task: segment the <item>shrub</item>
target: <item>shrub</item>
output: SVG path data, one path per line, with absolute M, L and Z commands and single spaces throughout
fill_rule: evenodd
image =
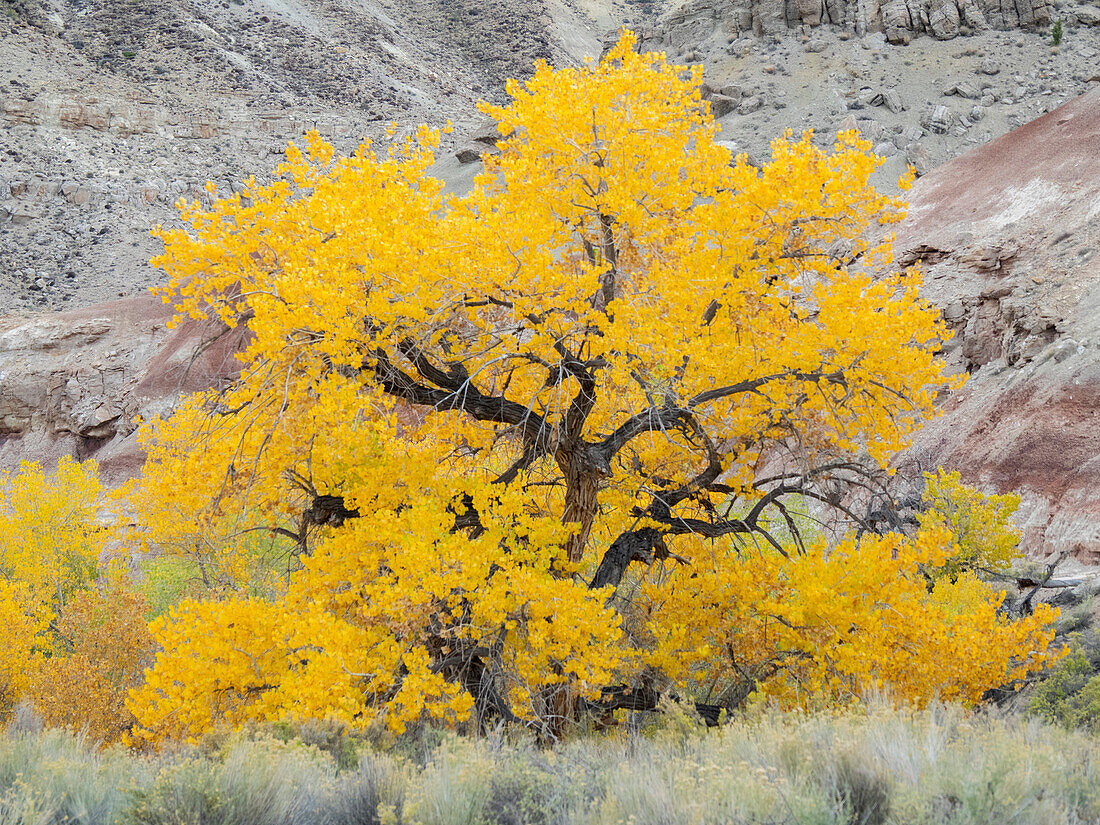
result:
M 11 728 L 0 738 L 0 822 L 7 824 L 56 823 L 60 825 L 114 825 L 127 802 L 127 788 L 144 779 L 144 765 L 121 750 L 108 749 L 98 753 L 90 747 L 86 737 L 59 730 L 35 731 L 24 722 L 22 731 Z
M 890 811 L 890 784 L 887 778 L 870 766 L 848 756 L 842 754 L 837 760 L 835 768 L 833 793 L 839 803 L 847 813 L 847 821 L 852 825 L 885 825 Z
M 490 780 L 479 823 L 486 825 L 550 825 L 561 820 L 555 814 L 564 791 L 563 784 L 569 780 L 563 776 L 556 776 L 541 769 L 532 755 L 520 754 L 511 758 L 506 758 L 497 765 Z
M 333 825 L 379 825 L 384 822 L 404 821 L 403 816 L 406 788 L 413 778 L 407 771 L 408 765 L 373 753 L 361 759 L 356 770 L 343 773 L 337 780 L 327 811 L 327 821 Z
M 1067 656 L 1049 670 L 1037 687 L 1029 705 L 1029 712 L 1048 721 L 1070 728 L 1078 727 L 1100 732 L 1100 675 L 1081 650 Z
M 124 821 L 133 825 L 202 825 L 225 819 L 226 800 L 222 796 L 218 785 L 215 765 L 202 760 L 186 760 L 160 772 L 150 787 L 137 790 L 133 793 L 131 805 L 126 812 Z
M 788 825 L 833 825 L 863 823 L 1079 825 L 1100 820 L 1100 747 L 1093 736 L 997 713 L 969 714 L 952 705 L 907 712 L 876 704 L 861 713 L 784 713 L 770 709 L 741 716 L 723 727 L 685 737 L 660 731 L 648 738 L 583 736 L 546 751 L 499 741 L 448 739 L 423 769 L 381 754 L 366 754 L 357 770 L 336 774 L 330 758 L 312 749 L 265 738 L 243 741 L 237 733 L 209 754 L 196 749 L 139 758 L 117 748 L 93 750 L 85 738 L 61 731 L 36 732 L 29 723 L 0 736 L 0 823 L 227 825 L 484 825 L 519 822 L 535 825 L 711 825 L 717 823 Z
M 283 742 L 297 741 L 330 756 L 338 770 L 348 770 L 357 768 L 360 760 L 357 740 L 351 736 L 346 725 L 336 720 L 318 720 L 308 719 L 300 722 L 282 721 L 272 726 L 275 736 Z
M 221 759 L 202 756 L 194 752 L 174 760 L 170 759 L 149 784 L 134 791 L 123 821 L 132 825 L 204 825 L 208 823 L 232 823 L 238 825 L 304 825 L 323 821 L 325 805 L 331 791 L 334 772 L 331 765 L 315 751 L 299 746 L 290 746 L 269 739 L 232 742 Z

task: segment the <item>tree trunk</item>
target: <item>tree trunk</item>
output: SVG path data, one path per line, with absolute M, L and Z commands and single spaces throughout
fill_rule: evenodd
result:
M 597 467 L 592 464 L 582 450 L 562 448 L 556 456 L 557 462 L 565 474 L 566 488 L 562 522 L 566 525 L 578 525 L 576 530 L 566 543 L 567 559 L 574 564 L 581 560 L 598 507 L 598 490 L 602 475 Z

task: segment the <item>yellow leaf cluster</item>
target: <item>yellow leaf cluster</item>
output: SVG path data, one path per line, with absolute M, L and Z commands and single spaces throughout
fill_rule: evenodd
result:
M 55 472 L 48 475 L 36 464 L 24 462 L 17 473 L 0 472 L 0 575 L 6 580 L 23 582 L 36 597 L 56 605 L 63 605 L 75 591 L 84 587 L 94 574 L 100 553 L 108 539 L 108 530 L 97 522 L 97 513 L 102 491 L 95 462 L 78 463 L 66 456 L 60 460 Z
M 697 544 L 690 568 L 673 569 L 661 583 L 645 582 L 634 622 L 651 638 L 650 663 L 677 679 L 719 690 L 752 691 L 788 704 L 811 707 L 824 702 L 845 702 L 886 690 L 897 700 L 922 706 L 933 699 L 975 704 L 987 689 L 1027 677 L 1060 654 L 1049 650 L 1057 611 L 1043 604 L 1031 616 L 1013 621 L 997 612 L 1004 595 L 968 573 L 953 582 L 941 578 L 930 594 L 923 570 L 942 566 L 952 551 L 950 537 L 942 527 L 922 529 L 912 540 L 897 534 L 849 539 L 830 549 L 820 542 L 803 553 L 785 556 L 771 548 L 739 553 L 729 547 Z M 695 652 L 701 640 L 717 655 L 702 658 Z
M 15 705 L 25 694 L 31 683 L 31 672 L 30 664 L 48 642 L 45 636 L 52 615 L 35 597 L 24 582 L 0 581 L 0 647 L 4 654 L 0 659 L 0 719 L 7 717 Z
M 359 729 L 381 718 L 396 732 L 428 716 L 449 723 L 467 720 L 474 703 L 461 673 L 438 663 L 452 653 L 460 663 L 463 652 L 495 645 L 505 652 L 508 677 L 499 687 L 510 711 L 526 719 L 536 716 L 538 688 L 570 679 L 579 691 L 595 692 L 610 679 L 622 656 L 617 615 L 603 604 L 603 595 L 551 570 L 566 569 L 560 553 L 561 524 L 544 518 L 531 518 L 524 499 L 494 501 L 494 520 L 478 539 L 448 532 L 452 491 L 435 478 L 430 457 L 392 437 L 374 441 L 374 454 L 361 456 L 365 487 L 377 495 L 355 499 L 360 509 L 379 507 L 375 521 L 357 519 L 306 555 L 282 597 L 274 600 L 240 597 L 185 602 L 151 625 L 161 649 L 144 685 L 133 692 L 131 706 L 147 737 L 193 738 L 219 720 L 237 724 L 249 719 L 332 718 Z

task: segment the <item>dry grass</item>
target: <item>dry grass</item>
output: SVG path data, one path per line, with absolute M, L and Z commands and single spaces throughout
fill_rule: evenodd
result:
M 947 823 L 1046 825 L 1100 822 L 1100 739 L 1017 717 L 940 707 L 918 712 L 899 712 L 882 705 L 858 713 L 814 714 L 761 713 L 714 730 L 697 729 L 686 717 L 667 719 L 651 729 L 602 737 L 586 736 L 548 751 L 498 737 L 474 741 L 447 736 L 423 761 L 361 749 L 357 767 L 338 769 L 348 758 L 297 739 L 282 742 L 267 731 L 232 735 L 206 746 L 141 757 L 118 749 L 94 749 L 80 737 L 60 731 L 41 731 L 26 717 L 0 737 L 0 825 L 66 823 L 345 825 L 356 823 L 443 825 L 671 825 L 859 823 L 863 825 Z

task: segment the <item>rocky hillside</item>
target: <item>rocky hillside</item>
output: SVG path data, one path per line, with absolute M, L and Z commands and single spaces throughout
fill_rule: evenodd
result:
M 1023 0 L 1009 4 L 994 0 L 872 0 L 866 3 L 848 0 L 691 0 L 669 16 L 660 38 L 673 45 L 706 50 L 705 44 L 716 28 L 728 37 L 746 33 L 758 35 L 778 35 L 829 24 L 840 26 L 861 36 L 871 32 L 882 32 L 890 43 L 908 45 L 914 37 L 925 33 L 941 40 L 996 29 L 1044 27 L 1054 19 L 1063 19 L 1075 26 L 1079 22 L 1095 26 L 1097 17 L 1094 7 L 1046 0 Z
M 383 134 L 389 123 L 442 125 L 453 119 L 460 135 L 476 128 L 478 99 L 502 99 L 505 78 L 526 75 L 538 58 L 568 64 L 600 53 L 604 32 L 627 22 L 639 26 L 648 3 L 636 8 L 622 0 L 513 0 L 492 5 L 470 0 L 225 0 L 94 0 L 0 0 L 0 313 L 83 306 L 142 290 L 157 279 L 146 263 L 156 249 L 148 228 L 173 219 L 176 199 L 202 197 L 208 179 L 230 192 L 251 174 L 267 174 L 288 142 L 315 128 L 345 152 Z
M 927 466 L 940 464 L 961 469 L 968 480 L 988 488 L 1022 493 L 1024 501 L 1016 521 L 1025 531 L 1025 545 L 1032 554 L 1046 556 L 1065 551 L 1084 564 L 1100 565 L 1100 496 L 1095 485 L 1100 473 L 1100 91 L 1094 91 L 1006 136 L 941 167 L 914 187 L 909 218 L 899 229 L 896 248 L 902 261 L 920 261 L 927 274 L 925 294 L 941 308 L 957 335 L 948 349 L 952 365 L 971 376 L 965 387 L 944 403 L 944 416 L 921 431 L 914 453 Z
M 103 480 L 113 487 L 138 474 L 144 459 L 136 439 L 135 417 L 149 418 L 170 411 L 182 393 L 204 390 L 231 380 L 239 367 L 233 356 L 241 343 L 241 336 L 204 324 L 186 323 L 169 332 L 167 325 L 173 314 L 159 299 L 145 293 L 76 310 L 23 318 L 12 316 L 0 317 L 0 467 L 12 468 L 25 459 L 53 465 L 62 455 L 98 459 Z

